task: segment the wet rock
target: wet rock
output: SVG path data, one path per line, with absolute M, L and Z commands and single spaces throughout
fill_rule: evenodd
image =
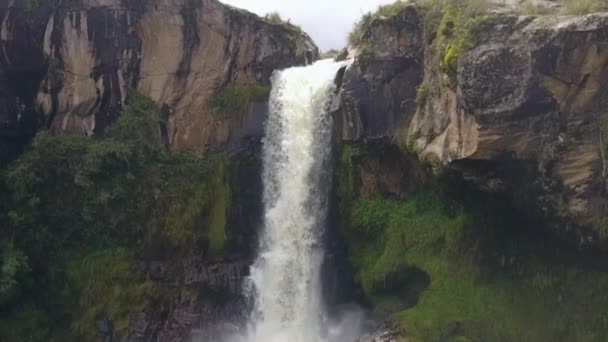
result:
M 447 75 L 439 68 L 433 36 L 426 37 L 422 28 L 422 11 L 411 5 L 389 20 L 375 20 L 366 33 L 369 38 L 361 47 L 351 47 L 351 53 L 358 54 L 354 65 L 346 72 L 342 89 L 340 107 L 336 112 L 337 131 L 343 141 L 358 142 L 380 137 L 394 139 L 403 148 L 407 148 L 438 164 L 451 164 L 468 179 L 478 183 L 482 189 L 509 192 L 530 215 L 542 215 L 558 234 L 578 247 L 607 245 L 605 217 L 608 210 L 608 198 L 605 194 L 606 160 L 604 127 L 608 121 L 608 28 L 608 14 L 602 13 L 579 16 L 521 16 L 504 12 L 493 14 L 479 44 L 459 56 L 456 75 Z
M 103 341 L 106 342 L 110 342 L 112 341 L 113 331 L 113 325 L 111 321 L 106 317 L 104 316 L 105 317 L 100 317 L 95 321 L 95 325 L 98 331 L 103 337 Z
M 365 335 L 360 338 L 357 342 L 397 342 L 403 340 L 403 336 L 397 327 L 393 326 L 389 324 L 385 324 L 380 327 L 373 332 Z
M 0 0 L 0 41 L 4 54 L 0 61 L 0 156 L 8 160 L 42 128 L 58 134 L 101 135 L 116 118 L 126 98 L 128 89 L 134 88 L 167 109 L 166 140 L 172 148 L 193 150 L 200 153 L 239 144 L 248 135 L 259 135 L 259 128 L 248 121 L 263 121 L 258 110 L 246 118 L 217 118 L 208 107 L 211 99 L 229 83 L 268 85 L 273 70 L 312 61 L 318 54 L 318 49 L 307 35 L 293 26 L 268 22 L 251 13 L 224 5 L 215 0 L 151 0 L 139 1 L 109 0 L 103 1 L 85 0 L 64 5 L 61 1 L 50 1 L 31 9 L 27 2 Z
M 336 115 L 336 126 L 342 139 L 352 141 L 365 138 L 380 137 L 390 137 L 401 122 L 415 113 L 416 88 L 423 78 L 422 39 L 422 18 L 416 7 L 410 5 L 403 13 L 389 19 L 376 21 L 369 30 L 366 45 L 358 51 L 359 55 L 354 64 L 347 69 L 344 75 L 340 99 L 341 108 Z

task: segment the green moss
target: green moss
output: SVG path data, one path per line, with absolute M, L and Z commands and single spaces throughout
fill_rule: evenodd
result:
M 607 164 L 608 166 L 608 119 L 602 119 L 598 124 L 600 128 L 600 139 L 601 145 L 600 145 L 602 157 L 603 167 L 603 175 L 606 179 L 608 169 Z
M 220 118 L 242 118 L 250 109 L 252 103 L 257 102 L 267 101 L 270 94 L 270 87 L 265 85 L 236 83 L 228 85 L 218 92 L 212 100 L 210 106 L 213 112 Z
M 352 263 L 365 300 L 377 310 L 391 315 L 404 331 L 409 341 L 601 341 L 608 331 L 608 316 L 603 309 L 608 303 L 608 299 L 602 294 L 608 282 L 608 274 L 596 256 L 587 256 L 564 246 L 539 226 L 539 221 L 524 216 L 508 200 L 497 195 L 480 193 L 443 176 L 439 177 L 436 184 L 401 200 L 382 198 L 360 198 L 345 185 L 352 184 L 348 171 L 353 172 L 352 159 L 343 155 L 338 170 L 338 190 L 347 201 L 340 204 L 341 231 L 347 242 Z M 430 283 L 413 281 L 421 271 L 428 276 Z
M 230 204 L 230 186 L 226 178 L 226 170 L 227 166 L 224 161 L 220 166 L 216 175 L 216 182 L 214 196 L 214 202 L 212 206 L 210 217 L 208 237 L 209 241 L 209 251 L 212 256 L 221 256 L 224 251 L 227 239 L 226 232 L 227 217 Z
M 560 14 L 567 15 L 584 15 L 588 14 L 608 11 L 608 5 L 605 1 L 601 0 L 563 0 L 560 9 Z
M 39 6 L 38 1 L 39 0 L 25 0 L 24 5 L 25 10 L 27 11 L 31 11 L 38 7 Z
M 442 341 L 467 338 L 474 341 L 551 341 L 558 334 L 567 340 L 588 341 L 599 341 L 608 327 L 608 315 L 598 314 L 607 300 L 591 305 L 587 303 L 601 292 L 608 280 L 608 273 L 578 270 L 575 266 L 548 263 L 517 248 L 513 250 L 498 249 L 493 251 L 497 255 L 491 263 L 481 262 L 475 247 L 477 239 L 474 234 L 479 234 L 474 221 L 464 208 L 426 190 L 404 201 L 394 201 L 378 199 L 356 201 L 353 213 L 354 223 L 350 236 L 351 257 L 365 293 L 376 307 L 391 312 L 412 341 Z M 399 274 L 406 275 L 411 269 L 419 269 L 428 274 L 431 280 L 430 286 L 424 291 L 417 305 L 407 310 L 399 309 L 401 292 L 390 284 Z
M 400 15 L 408 7 L 408 2 L 402 1 L 395 1 L 394 3 L 385 5 L 380 5 L 374 13 L 371 12 L 364 14 L 360 20 L 356 22 L 354 27 L 350 33 L 348 38 L 349 44 L 355 47 L 360 48 L 366 44 L 370 34 L 370 29 L 376 22 L 389 20 Z
M 350 224 L 350 220 L 353 200 L 355 195 L 355 176 L 354 174 L 355 170 L 353 167 L 352 160 L 354 151 L 352 147 L 344 143 L 340 147 L 340 160 L 337 171 L 337 193 L 339 206 L 340 216 L 342 218 L 339 229 L 344 238 L 350 235 L 348 228 Z
M 160 286 L 146 278 L 137 268 L 137 263 L 132 254 L 123 249 L 116 249 L 89 253 L 81 256 L 75 256 L 67 263 L 67 272 L 68 278 L 79 294 L 78 308 L 71 325 L 72 332 L 86 340 L 93 341 L 99 336 L 94 321 L 103 315 L 112 321 L 115 333 L 119 336 L 127 331 L 130 313 L 143 310 L 147 305 L 150 298 L 157 297 L 162 290 Z
M 30 269 L 27 256 L 21 251 L 17 249 L 11 244 L 6 242 L 4 243 L 0 243 L 0 306 L 8 304 L 8 303 L 18 297 L 22 289 L 25 279 L 31 270 Z
M 94 325 L 95 317 L 103 314 L 112 320 L 118 335 L 126 329 L 129 314 L 144 308 L 150 298 L 161 297 L 164 301 L 180 294 L 178 288 L 170 293 L 147 279 L 138 269 L 138 260 L 172 260 L 194 252 L 202 253 L 207 260 L 222 259 L 227 241 L 226 224 L 231 205 L 232 192 L 229 176 L 230 160 L 225 153 L 202 158 L 186 153 L 167 151 L 160 142 L 158 112 L 154 102 L 132 91 L 121 116 L 102 138 L 95 139 L 71 136 L 39 137 L 26 153 L 2 171 L 0 214 L 0 241 L 12 241 L 0 246 L 0 306 L 0 327 L 8 325 L 24 312 L 43 312 L 50 320 L 40 321 L 32 313 L 32 320 L 22 323 L 18 339 L 0 330 L 0 340 L 33 340 L 38 341 L 93 340 L 97 337 Z M 38 326 L 42 338 L 28 338 L 26 327 Z
M 429 95 L 429 88 L 427 84 L 423 82 L 417 87 L 416 102 L 417 106 L 424 106 L 426 103 L 428 99 Z
M 187 300 L 192 301 L 190 302 L 196 301 L 202 298 L 202 290 L 200 287 L 192 286 L 185 286 L 180 289 L 180 297 Z
M 46 342 L 51 341 L 48 337 L 50 333 L 51 319 L 46 311 L 30 303 L 19 306 L 7 319 L 0 319 L 0 338 L 4 341 L 12 341 L 19 342 L 23 341 L 34 342 Z M 57 339 L 58 342 L 62 340 Z
M 596 229 L 598 233 L 600 240 L 607 241 L 608 239 L 608 217 L 602 217 L 596 220 L 598 221 L 595 224 Z
M 471 12 L 479 11 L 479 9 L 472 10 L 466 5 L 455 6 L 449 5 L 444 12 L 437 31 L 436 48 L 439 53 L 440 69 L 454 78 L 458 70 L 458 64 L 460 56 L 462 53 L 475 47 L 482 41 L 487 33 L 488 27 L 492 20 L 492 16 L 485 14 L 478 13 L 474 16 L 471 16 Z
M 363 15 L 360 20 L 356 22 L 348 37 L 349 45 L 357 49 L 357 58 L 356 60 L 362 70 L 366 70 L 373 53 L 371 40 L 372 28 L 382 22 L 390 21 L 404 13 L 409 4 L 403 1 L 397 1 L 391 4 L 381 5 L 374 13 L 370 12 Z
M 366 293 L 371 296 L 377 288 L 382 285 L 387 277 L 410 268 L 413 264 L 405 257 L 405 253 L 409 253 L 412 258 L 423 258 L 428 249 L 432 249 L 439 244 L 453 243 L 453 239 L 464 226 L 465 218 L 462 213 L 448 215 L 438 197 L 429 192 L 417 193 L 411 200 L 403 202 L 396 202 L 385 200 L 358 200 L 355 204 L 353 213 L 355 230 L 357 235 L 364 238 L 361 245 L 354 249 L 353 259 L 354 263 L 361 272 L 359 276 Z

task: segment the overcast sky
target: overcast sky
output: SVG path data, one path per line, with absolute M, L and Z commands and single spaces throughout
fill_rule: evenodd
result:
M 338 49 L 344 47 L 346 43 L 346 38 L 354 23 L 360 18 L 362 14 L 376 9 L 381 4 L 391 3 L 395 0 L 219 0 L 225 3 L 262 15 L 276 10 L 285 19 L 290 18 L 291 22 L 298 25 L 311 36 L 322 51 L 334 48 Z

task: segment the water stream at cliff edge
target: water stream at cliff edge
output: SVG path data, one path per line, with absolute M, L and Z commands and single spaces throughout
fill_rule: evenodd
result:
M 249 295 L 254 299 L 254 307 L 245 342 L 300 342 L 353 341 L 356 337 L 345 327 L 327 323 L 322 296 L 320 271 L 324 255 L 322 236 L 326 222 L 329 191 L 328 168 L 331 149 L 332 121 L 328 111 L 335 89 L 334 79 L 338 70 L 346 64 L 325 60 L 306 67 L 294 67 L 274 74 L 270 105 L 270 113 L 266 123 L 263 145 L 264 225 L 260 238 L 260 247 L 257 259 L 251 268 Z

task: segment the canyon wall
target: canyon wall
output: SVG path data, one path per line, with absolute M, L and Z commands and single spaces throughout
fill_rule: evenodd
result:
M 351 35 L 349 48 L 341 56 L 354 58 L 354 63 L 345 73 L 334 112 L 337 140 L 336 175 L 337 229 L 345 244 L 360 301 L 388 319 L 379 330 L 364 337 L 361 341 L 600 341 L 607 330 L 601 310 L 608 273 L 606 254 L 608 248 L 606 174 L 606 123 L 608 119 L 608 13 L 571 16 L 518 14 L 520 9 L 484 7 L 485 1 L 439 1 L 414 4 L 395 3 L 363 17 Z
M 345 142 L 385 137 L 394 140 L 397 145 L 437 164 L 463 172 L 463 177 L 477 180 L 483 188 L 511 192 L 532 210 L 538 209 L 555 223 L 556 231 L 579 246 L 596 246 L 607 242 L 605 218 L 608 203 L 605 191 L 606 138 L 608 66 L 608 16 L 604 14 L 565 17 L 553 16 L 520 16 L 508 13 L 497 13 L 476 19 L 479 32 L 438 32 L 446 26 L 431 28 L 424 26 L 426 9 L 409 6 L 394 16 L 375 19 L 368 25 L 363 44 L 351 47 L 351 53 L 357 55 L 355 66 L 347 71 L 341 95 L 341 108 L 337 116 L 339 134 Z M 470 40 L 474 46 L 464 49 L 449 68 L 443 65 L 452 40 Z
M 248 12 L 224 5 L 214 0 L 160 0 L 130 1 L 126 0 L 26 1 L 3 0 L 0 4 L 1 31 L 0 42 L 3 52 L 0 67 L 0 130 L 1 148 L 3 160 L 13 156 L 41 129 L 53 134 L 101 135 L 116 118 L 131 88 L 154 100 L 163 109 L 162 121 L 164 138 L 171 149 L 192 150 L 200 154 L 210 150 L 221 150 L 229 145 L 236 149 L 252 135 L 260 135 L 264 101 L 251 113 L 236 116 L 216 108 L 214 98 L 222 95 L 223 90 L 236 88 L 248 93 L 252 87 L 268 89 L 273 70 L 313 61 L 319 52 L 309 37 L 295 26 L 285 23 L 273 23 Z
M 318 57 L 318 49 L 304 32 L 287 22 L 271 21 L 214 0 L 0 0 L 0 226 L 0 265 L 14 265 L 0 276 L 5 287 L 0 291 L 0 339 L 15 341 L 97 341 L 150 341 L 217 340 L 218 334 L 237 329 L 249 313 L 250 305 L 242 294 L 243 282 L 257 246 L 256 232 L 261 224 L 261 166 L 260 147 L 273 70 L 310 63 Z

